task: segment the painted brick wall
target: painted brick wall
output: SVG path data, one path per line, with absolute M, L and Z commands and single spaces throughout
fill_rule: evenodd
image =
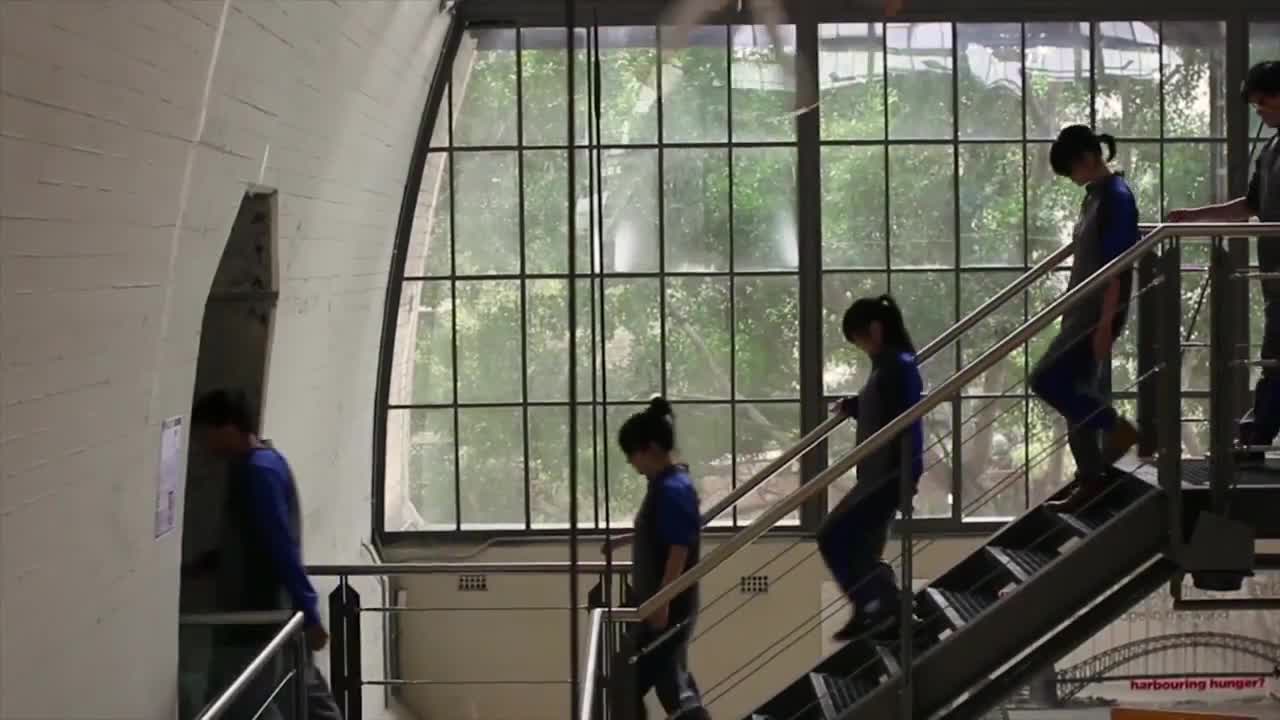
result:
M 427 88 L 446 25 L 433 2 L 285 0 L 3 0 L 0 14 L 0 718 L 164 718 L 175 704 L 176 627 L 180 536 L 153 540 L 152 510 L 161 420 L 188 413 L 203 302 L 242 194 L 251 183 L 279 190 L 279 298 L 264 409 L 266 430 L 290 456 L 302 486 L 309 561 L 363 562 L 360 541 L 368 536 L 372 406 L 383 295 L 401 192 Z M 371 678 L 382 672 L 376 646 L 366 651 Z

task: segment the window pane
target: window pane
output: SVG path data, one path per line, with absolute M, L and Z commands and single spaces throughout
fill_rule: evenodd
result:
M 577 397 L 579 402 L 590 401 L 595 402 L 603 399 L 603 383 L 605 372 L 603 355 L 605 351 L 604 328 L 608 326 L 603 299 L 603 280 L 579 277 L 575 282 L 576 290 L 576 340 L 575 345 L 578 370 L 577 375 Z M 568 357 L 567 350 L 559 360 L 567 365 Z
M 1226 200 L 1226 147 L 1225 143 L 1169 143 L 1164 146 L 1164 208 L 1166 212 L 1170 209 L 1201 206 Z
M 1071 481 L 1075 471 L 1075 463 L 1066 445 L 1066 422 L 1047 405 L 1036 399 L 1031 399 L 1029 407 L 1029 414 L 1031 433 L 1027 440 L 1030 483 L 1030 505 L 1037 505 Z
M 667 142 L 722 142 L 727 140 L 728 108 L 728 77 L 727 28 L 723 26 L 704 26 L 692 28 L 686 45 L 675 47 L 670 32 L 663 31 L 661 41 L 664 49 L 661 68 L 663 140 Z
M 515 31 L 507 29 L 467 30 L 452 66 L 453 144 L 457 146 L 480 145 L 513 145 L 517 140 Z
M 952 40 L 952 26 L 947 23 L 891 23 L 886 26 L 888 52 L 889 90 L 889 137 L 897 139 L 921 139 L 950 138 L 954 136 Z
M 796 151 L 791 148 L 740 148 L 735 150 L 733 161 L 733 246 L 734 268 L 741 271 L 793 269 L 798 266 L 796 203 Z
M 952 493 L 953 489 L 951 463 L 953 441 L 951 431 L 953 406 L 951 402 L 943 402 L 925 418 L 925 433 L 924 470 L 914 505 L 914 516 L 918 518 L 931 517 L 947 517 L 951 515 Z M 833 464 L 856 446 L 856 424 L 846 422 L 829 436 L 828 443 L 829 465 Z M 828 490 L 828 507 L 833 509 L 856 482 L 856 467 L 830 486 Z
M 1148 223 L 1159 222 L 1163 216 L 1160 204 L 1162 183 L 1160 166 L 1161 156 L 1161 148 L 1159 143 L 1121 142 L 1118 147 L 1116 159 L 1112 167 L 1125 173 L 1125 178 L 1135 195 L 1138 207 L 1140 222 Z M 1077 203 L 1082 197 L 1082 190 L 1071 186 L 1076 193 Z
M 826 273 L 823 278 L 823 325 L 824 387 L 827 395 L 842 396 L 857 393 L 865 382 L 869 374 L 870 364 L 865 354 L 847 341 L 843 335 L 842 325 L 844 313 L 854 301 L 860 298 L 877 296 L 887 291 L 887 276 L 882 273 Z
M 525 145 L 564 145 L 568 143 L 567 124 L 568 57 L 565 49 L 566 31 L 562 28 L 532 28 L 521 30 L 522 51 L 521 62 L 521 97 L 523 117 L 523 141 Z M 575 55 L 575 142 L 581 143 L 588 137 L 591 102 L 588 92 L 591 71 L 589 54 L 583 49 L 586 43 L 586 30 L 579 30 L 574 33 Z
M 887 263 L 886 224 L 885 149 L 880 147 L 842 146 L 824 146 L 822 150 L 822 193 L 823 265 L 824 269 L 849 268 L 882 268 Z
M 906 272 L 890 274 L 890 289 L 901 309 L 906 325 L 917 348 L 922 348 L 956 322 L 956 275 L 952 272 Z M 922 370 L 927 386 L 935 385 L 947 379 L 955 370 L 956 352 L 954 346 L 941 351 L 926 362 Z
M 517 402 L 521 401 L 521 333 L 520 284 L 513 280 L 492 281 L 459 281 L 456 287 L 458 400 L 462 403 Z
M 458 409 L 459 439 L 459 473 L 461 480 L 462 529 L 523 529 L 525 524 L 523 416 L 520 407 L 505 408 L 462 408 Z
M 456 525 L 454 420 L 452 409 L 389 410 L 387 417 L 387 447 L 384 487 L 387 531 L 454 530 Z
M 729 277 L 673 277 L 666 280 L 667 392 L 672 399 L 730 399 L 731 351 L 732 334 Z
M 451 404 L 453 397 L 453 368 L 452 335 L 453 304 L 448 281 L 428 282 L 404 282 L 401 291 L 401 305 L 398 311 L 395 348 L 390 387 L 390 402 L 394 404 Z
M 441 276 L 450 273 L 451 211 L 449 185 L 449 164 L 447 154 L 440 153 L 428 156 L 424 169 L 421 186 L 418 195 L 404 271 L 404 276 Z
M 1026 510 L 1025 415 L 1026 401 L 1021 397 L 998 398 L 967 400 L 962 403 L 963 423 L 962 452 L 962 513 L 965 518 L 1012 518 Z
M 1107 132 L 1120 137 L 1160 137 L 1160 48 L 1157 24 L 1139 21 L 1097 22 L 1095 40 L 1098 54 L 1096 70 L 1096 102 L 1097 124 L 1100 132 Z
M 466 201 L 456 204 L 454 213 L 457 273 L 463 275 L 518 272 L 520 264 L 519 221 L 519 189 L 516 152 L 462 152 L 454 155 L 454 193 Z
M 1169 137 L 1226 137 L 1226 103 L 1236 101 L 1234 90 L 1229 96 L 1226 87 L 1226 28 L 1223 22 L 1162 22 L 1161 29 L 1163 36 L 1164 113 L 1164 136 Z
M 1090 78 L 1091 56 L 1090 24 L 1081 22 L 1029 23 L 1025 25 L 1025 70 L 1028 84 L 1026 102 L 1026 121 L 1028 137 L 1052 140 L 1065 125 L 1089 122 L 1091 103 L 1091 85 Z
M 658 245 L 659 221 L 658 195 L 659 191 L 658 154 L 653 150 L 609 151 L 603 162 L 603 189 L 604 197 L 602 259 L 601 265 L 606 272 L 656 272 L 659 268 Z
M 1031 253 L 1030 262 L 1035 263 L 1065 245 L 1071 242 L 1073 224 L 1078 214 L 1081 200 L 1080 190 L 1068 180 L 1055 175 L 1049 164 L 1050 145 L 1045 142 L 1027 145 L 1028 154 L 1026 170 L 1027 176 L 1028 214 L 1028 245 Z
M 960 145 L 960 235 L 962 263 L 968 265 L 1022 265 L 1024 261 L 1023 226 L 1023 157 L 1021 144 Z
M 666 272 L 724 271 L 729 269 L 729 154 L 727 149 L 669 149 L 665 152 L 663 169 L 664 181 L 663 199 L 664 205 Z
M 896 267 L 934 267 L 955 265 L 954 149 L 949 146 L 896 146 L 889 149 L 890 173 L 890 241 L 891 266 Z
M 532 406 L 528 408 L 530 500 L 531 521 L 534 528 L 560 528 L 569 526 L 569 411 L 567 406 Z M 593 504 L 594 494 L 592 452 L 594 447 L 590 408 L 584 407 L 579 409 L 578 434 L 578 450 L 579 474 L 578 479 L 579 527 L 593 527 L 595 514 Z
M 883 23 L 834 23 L 819 25 L 819 73 L 821 138 L 829 140 L 879 139 L 885 137 Z
M 567 228 L 568 198 L 567 152 L 558 150 L 545 151 L 524 152 L 524 177 L 525 255 L 526 271 L 530 273 L 565 273 L 568 268 Z M 576 184 L 580 186 L 580 200 L 588 200 L 586 186 L 589 181 L 589 168 L 579 163 L 575 168 Z M 578 218 L 578 232 L 585 237 L 587 223 Z M 586 255 L 579 255 L 579 271 L 585 270 Z
M 1006 303 L 963 335 L 959 343 L 961 350 L 961 365 L 966 366 L 1006 337 L 1024 322 L 1024 302 L 1019 298 Z M 966 393 L 985 394 L 1024 393 L 1025 358 L 1023 350 L 1017 350 L 998 362 L 967 386 Z M 965 317 L 1018 278 L 1020 272 L 992 272 L 972 273 L 968 272 L 961 275 L 961 317 Z
M 699 492 L 701 509 L 705 510 L 731 491 L 733 474 L 733 421 L 731 405 L 692 405 L 674 404 L 677 442 L 682 460 L 689 465 L 691 476 Z M 731 525 L 734 517 L 732 511 L 726 511 L 713 522 L 717 525 Z
M 526 282 L 527 344 L 525 376 L 527 382 L 528 400 L 532 402 L 568 401 L 568 281 L 559 279 L 531 279 Z M 589 325 L 589 315 L 578 314 L 578 323 Z M 588 354 L 589 345 L 579 343 L 578 350 L 580 355 Z M 579 386 L 579 399 L 589 394 L 590 387 Z
M 800 408 L 798 403 L 741 403 L 735 405 L 737 450 L 736 483 L 742 484 L 758 473 L 795 442 L 800 435 Z M 743 498 L 736 506 L 736 515 L 739 526 L 751 523 L 762 513 L 799 486 L 799 463 L 793 462 Z M 798 511 L 787 516 L 780 524 L 796 524 L 799 519 Z
M 602 141 L 607 144 L 624 144 L 656 141 L 658 115 L 657 74 L 658 70 L 657 31 L 654 27 L 598 27 L 600 42 L 600 63 L 602 108 L 601 129 Z
M 1022 27 L 1016 23 L 996 24 L 957 24 L 955 30 L 959 64 L 958 90 L 960 105 L 960 136 L 966 138 L 1001 139 L 1016 139 L 1022 137 Z
M 734 141 L 786 141 L 795 139 L 795 117 L 791 114 L 795 107 L 795 28 L 791 24 L 777 27 L 781 40 L 781 47 L 774 43 L 765 25 L 735 25 L 730 28 L 732 40 L 732 117 Z M 787 59 L 787 66 L 776 61 L 779 53 Z
M 1183 455 L 1193 457 L 1204 457 L 1210 450 L 1209 423 L 1202 422 L 1183 422 L 1182 428 Z M 1201 399 L 1184 398 L 1182 405 L 1182 418 L 1197 418 L 1203 420 L 1209 417 L 1209 402 L 1207 398 Z
M 605 284 L 604 327 L 606 331 L 604 353 L 606 368 L 607 397 L 610 401 L 627 400 L 645 400 L 661 390 L 659 284 L 657 279 L 643 278 L 639 279 L 610 279 Z
M 734 289 L 735 317 L 735 354 L 736 398 L 767 398 L 789 399 L 798 397 L 798 315 L 797 278 L 793 276 L 741 277 L 736 279 Z

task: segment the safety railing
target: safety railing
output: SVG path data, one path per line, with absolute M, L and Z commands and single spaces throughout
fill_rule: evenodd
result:
M 213 649 L 214 660 L 211 672 L 219 673 L 239 670 L 225 688 L 196 714 L 196 720 L 218 720 L 235 717 L 277 717 L 290 720 L 307 720 L 306 673 L 310 659 L 305 637 L 303 614 L 284 611 L 254 612 L 187 614 L 179 617 L 180 626 L 220 628 L 268 628 L 283 623 L 261 650 L 253 654 L 252 648 L 217 646 Z M 292 666 L 285 671 L 282 656 L 291 649 Z M 241 658 L 248 658 L 247 666 L 241 669 L 237 667 Z M 214 681 L 220 683 L 227 679 L 219 675 Z M 268 714 L 268 709 L 275 707 L 276 714 Z M 279 713 L 280 706 L 287 708 L 287 712 Z M 287 687 L 292 692 L 284 696 Z
M 334 577 L 338 583 L 329 596 L 330 622 L 330 680 L 335 699 L 346 720 L 361 720 L 363 713 L 363 691 L 365 687 L 401 688 L 445 684 L 548 684 L 544 681 L 503 680 L 491 678 L 464 681 L 398 677 L 364 678 L 361 658 L 362 638 L 361 618 L 366 614 L 391 615 L 455 611 L 478 612 L 544 611 L 577 612 L 612 606 L 626 597 L 627 587 L 625 576 L 630 573 L 632 563 L 623 561 L 590 561 L 574 563 L 558 561 L 496 562 L 413 562 L 374 564 L 328 564 L 307 566 L 308 574 L 314 577 Z M 449 608 L 399 605 L 386 599 L 379 605 L 363 606 L 361 595 L 352 584 L 352 578 L 399 578 L 436 575 L 471 576 L 470 581 L 484 583 L 489 575 L 564 575 L 572 572 L 597 576 L 597 582 L 588 592 L 586 605 L 540 605 L 536 607 L 485 607 Z M 583 692 L 600 693 L 601 686 L 590 681 L 600 664 L 589 651 L 585 669 L 580 675 L 591 683 L 582 687 Z M 573 679 L 562 679 L 550 683 L 571 686 Z M 592 648 L 603 642 L 598 635 L 593 635 Z M 592 613 L 593 623 L 600 614 Z

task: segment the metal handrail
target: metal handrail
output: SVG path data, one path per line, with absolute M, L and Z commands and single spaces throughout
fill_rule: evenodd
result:
M 286 623 L 293 617 L 295 611 L 285 610 L 269 610 L 263 611 L 219 612 L 179 614 L 179 625 L 196 626 L 256 625 L 272 625 Z
M 286 643 L 292 640 L 296 634 L 300 632 L 304 624 L 304 617 L 302 613 L 294 613 L 288 622 L 223 693 L 200 713 L 196 720 L 217 720 L 222 717 L 245 690 L 264 670 L 267 665 Z M 299 683 L 304 682 L 300 676 L 293 680 Z
M 419 562 L 372 564 L 343 564 L 309 565 L 306 569 L 308 574 L 314 576 L 376 576 L 444 574 L 563 574 L 576 570 L 581 573 L 610 572 L 623 572 L 631 570 L 631 562 L 617 561 L 587 561 L 574 564 L 564 561 L 530 561 L 526 562 Z
M 581 695 L 580 712 L 580 720 L 592 720 L 594 696 L 596 691 L 596 669 L 600 662 L 600 647 L 606 611 L 603 607 L 592 610 L 590 618 L 588 652 Z
M 1074 252 L 1074 244 L 1067 244 L 1049 255 L 922 348 L 916 355 L 921 364 L 955 341 L 975 325 L 1039 279 L 1051 272 Z M 845 418 L 837 414 L 829 417 L 787 449 L 760 471 L 741 484 L 702 513 L 701 522 L 705 526 L 744 497 L 799 457 L 805 454 L 828 436 L 844 422 Z
M 847 453 L 821 473 L 766 510 L 752 523 L 705 555 L 699 562 L 672 582 L 664 586 L 637 608 L 612 608 L 616 620 L 635 622 L 647 617 L 707 575 L 727 559 L 762 535 L 808 500 L 893 439 L 940 404 L 951 399 L 977 377 L 1046 327 L 1065 312 L 1094 294 L 1105 283 L 1130 268 L 1159 242 L 1174 236 L 1200 237 L 1280 235 L 1280 223 L 1163 223 L 1139 240 L 1135 245 L 1100 269 L 1079 285 L 1065 293 L 922 399 Z

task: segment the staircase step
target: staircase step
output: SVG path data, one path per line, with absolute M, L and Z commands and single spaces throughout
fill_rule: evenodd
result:
M 874 685 L 856 680 L 847 679 L 843 677 L 816 672 L 811 672 L 809 677 L 817 696 L 822 715 L 827 720 L 837 720 L 844 711 L 874 689 Z
M 876 649 L 881 661 L 890 676 L 901 673 L 901 667 L 896 653 L 894 650 L 882 645 L 877 645 Z
M 1027 550 L 990 546 L 984 549 L 1011 574 L 1017 582 L 1024 583 L 1028 581 L 1037 573 L 1059 556 L 1055 553 L 1037 550 Z
M 938 612 L 944 615 L 953 629 L 957 629 L 973 620 L 995 602 L 994 598 L 973 593 L 930 587 L 925 590 L 924 597 L 934 608 Z

